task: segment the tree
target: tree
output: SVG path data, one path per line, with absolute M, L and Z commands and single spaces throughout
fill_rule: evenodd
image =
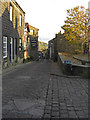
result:
M 88 9 L 86 9 L 82 6 L 78 7 L 80 6 L 78 6 L 72 9 L 67 10 L 67 20 L 65 20 L 65 24 L 62 26 L 62 30 L 63 29 L 65 30 L 65 34 L 64 34 L 66 39 L 68 40 L 70 44 L 74 45 L 81 46 L 81 44 L 87 41 L 88 41 Z

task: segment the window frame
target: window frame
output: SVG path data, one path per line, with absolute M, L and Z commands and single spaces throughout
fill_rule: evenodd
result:
M 35 35 L 35 30 L 33 28 L 33 35 Z
M 3 59 L 7 58 L 7 38 L 6 36 L 3 36 L 3 44 L 5 44 L 6 42 L 5 48 L 4 46 L 2 47 L 6 49 L 5 51 L 3 50 Z M 5 52 L 6 54 L 5 56 L 4 54 Z M 5 40 L 5 41 L 4 42 L 4 40 Z
M 10 41 L 11 49 L 11 64 L 13 61 L 13 37 L 10 37 Z
M 10 3 L 10 21 L 13 21 L 13 7 Z
M 19 51 L 23 50 L 22 49 L 22 40 L 23 39 L 19 38 Z

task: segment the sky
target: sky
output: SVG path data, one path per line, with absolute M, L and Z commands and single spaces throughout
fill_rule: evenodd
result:
M 62 34 L 64 32 L 61 28 L 61 26 L 63 26 L 67 16 L 67 11 L 65 10 L 70 9 L 77 6 L 81 6 L 81 5 L 85 7 L 86 8 L 88 8 L 88 3 L 90 0 L 16 0 L 21 7 L 25 12 L 26 13 L 25 16 L 25 22 L 27 22 L 31 25 L 39 29 L 39 36 L 38 40 L 40 41 L 44 41 L 44 42 L 48 43 L 48 41 L 54 38 L 56 33 L 57 33 L 61 30 Z

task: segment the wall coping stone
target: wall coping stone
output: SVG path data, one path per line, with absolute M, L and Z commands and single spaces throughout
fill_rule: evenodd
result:
M 73 56 L 73 58 L 79 60 L 79 61 L 83 61 L 87 63 L 90 63 L 90 58 L 86 59 L 84 58 L 80 58 Z

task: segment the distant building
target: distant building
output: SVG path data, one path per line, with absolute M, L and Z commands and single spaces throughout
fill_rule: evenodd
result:
M 25 23 L 25 32 L 24 39 L 25 37 L 24 42 L 24 52 L 25 50 L 24 54 L 24 58 L 27 59 L 28 57 L 32 57 L 30 58 L 34 60 L 37 59 L 38 53 L 38 31 L 40 30 L 32 26 L 27 23 Z
M 28 22 L 27 24 L 26 22 L 25 24 L 24 37 L 24 59 L 27 59 L 28 57 L 28 49 L 27 51 L 29 44 L 30 46 L 30 43 L 27 38 L 30 31 L 29 26 Z
M 54 41 L 55 43 L 55 38 L 54 38 L 48 42 L 48 48 L 49 54 L 49 58 L 53 60 L 55 59 L 55 55 L 57 54 L 55 51 L 55 46 Z
M 38 53 L 42 53 L 42 57 L 45 58 L 47 57 L 48 53 L 48 44 L 44 42 L 40 41 L 38 41 Z
M 14 0 L 10 0 L 6 1 L 2 0 L 1 2 L 0 0 L 1 9 L 0 16 L 2 19 L 2 59 L 3 63 L 2 61 L 3 68 L 5 68 L 17 63 L 21 63 L 23 60 L 24 51 L 23 53 L 24 48 L 23 50 L 24 40 L 24 23 L 25 13 L 18 3 Z
M 43 51 L 47 49 L 48 49 L 48 44 L 44 42 L 40 41 L 38 41 L 38 51 Z

